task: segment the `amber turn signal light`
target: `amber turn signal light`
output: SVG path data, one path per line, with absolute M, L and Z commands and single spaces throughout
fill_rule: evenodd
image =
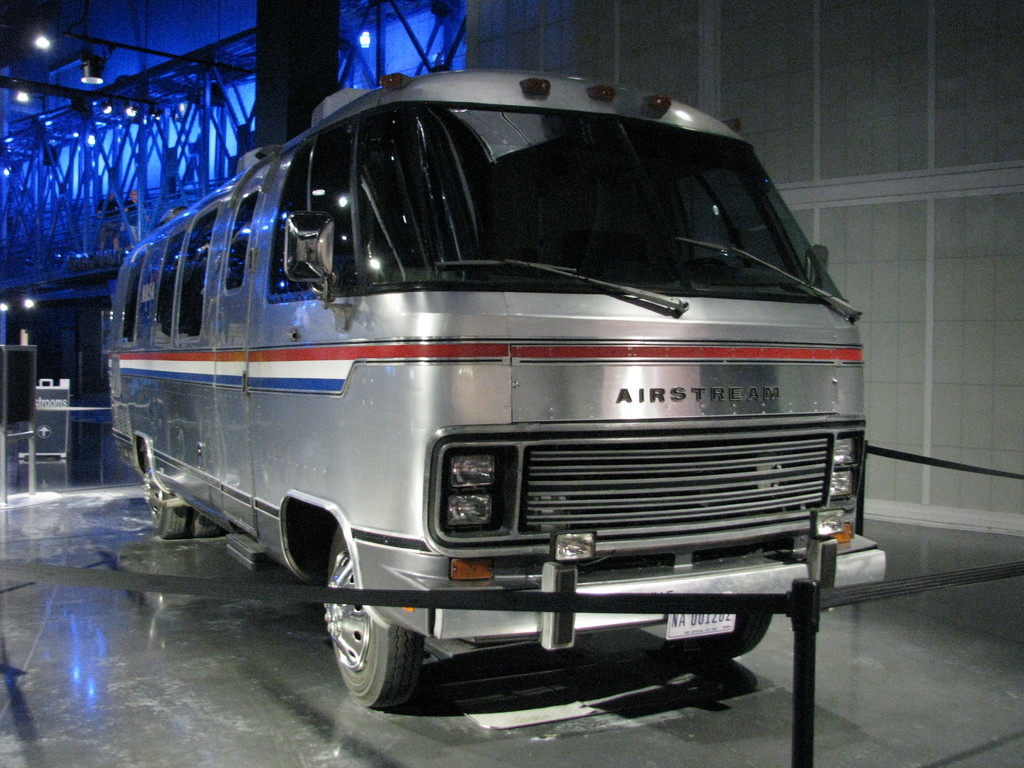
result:
M 467 559 L 455 558 L 450 561 L 450 579 L 455 580 L 480 580 L 493 578 L 493 560 L 489 558 L 471 558 Z

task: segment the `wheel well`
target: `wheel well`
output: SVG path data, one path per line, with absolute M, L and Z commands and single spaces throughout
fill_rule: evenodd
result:
M 135 435 L 134 445 L 136 466 L 139 471 L 144 475 L 150 468 L 150 457 L 148 444 L 145 438 L 139 435 Z
M 284 540 L 283 544 L 287 557 L 295 571 L 304 578 L 314 583 L 325 582 L 329 566 L 329 555 L 333 537 L 339 526 L 338 521 L 331 512 L 315 504 L 292 498 L 288 498 L 282 508 Z

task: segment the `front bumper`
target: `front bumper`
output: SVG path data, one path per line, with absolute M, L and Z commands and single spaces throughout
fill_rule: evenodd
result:
M 620 581 L 578 585 L 579 594 L 642 594 L 675 593 L 687 594 L 766 593 L 776 594 L 788 592 L 795 580 L 808 578 L 808 569 L 805 563 L 770 563 L 762 566 L 632 581 Z M 543 614 L 536 612 L 475 611 L 438 608 L 434 613 L 432 636 L 444 640 L 455 639 L 481 641 L 503 638 L 529 638 L 539 636 Z M 842 553 L 837 559 L 835 586 L 842 586 L 881 581 L 885 576 L 886 558 L 884 551 L 875 548 Z M 659 623 L 667 620 L 663 614 L 594 614 L 580 613 L 575 616 L 575 629 L 579 631 Z

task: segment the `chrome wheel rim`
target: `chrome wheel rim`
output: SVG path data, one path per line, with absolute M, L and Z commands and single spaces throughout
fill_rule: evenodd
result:
M 145 473 L 143 482 L 145 495 L 153 517 L 154 523 L 158 522 L 159 515 L 162 511 L 166 501 L 166 496 L 154 479 L 152 470 L 149 470 Z
M 365 667 L 371 618 L 362 605 L 338 604 L 326 604 L 325 609 L 325 619 L 339 665 L 353 672 L 357 672 Z M 328 586 L 334 588 L 354 587 L 354 567 L 347 549 L 337 555 Z

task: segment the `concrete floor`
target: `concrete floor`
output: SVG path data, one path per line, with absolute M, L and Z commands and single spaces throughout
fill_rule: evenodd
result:
M 17 768 L 118 766 L 397 767 L 703 766 L 788 766 L 790 762 L 792 632 L 786 619 L 777 616 L 763 644 L 736 662 L 714 669 L 682 668 L 654 652 L 656 640 L 635 631 L 587 641 L 571 652 L 550 654 L 528 646 L 482 652 L 426 665 L 420 697 L 397 712 L 366 711 L 346 697 L 317 607 L 18 583 L 0 579 L 0 657 L 8 694 L 0 699 L 0 767 Z M 1024 620 L 1020 578 L 836 609 L 823 616 L 818 655 L 815 766 L 1018 768 L 1024 759 Z M 173 543 L 152 540 L 149 515 L 133 477 L 113 458 L 106 424 L 75 424 L 71 461 L 40 464 L 40 490 L 56 494 L 46 503 L 0 509 L 0 557 L 85 567 L 241 577 L 248 573 L 226 554 L 223 539 Z M 867 533 L 886 548 L 893 578 L 1024 559 L 1024 538 L 869 521 Z M 497 714 L 504 722 L 525 711 L 521 728 L 484 727 Z M 555 722 L 537 722 L 552 706 L 580 715 Z M 254 576 L 270 582 L 290 579 L 274 569 Z M 10 463 L 12 478 L 23 485 L 26 468 Z

